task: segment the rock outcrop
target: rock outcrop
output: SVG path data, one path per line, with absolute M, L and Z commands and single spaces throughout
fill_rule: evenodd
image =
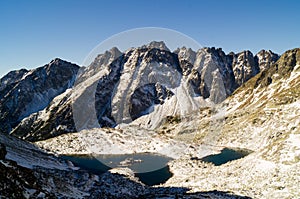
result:
M 255 57 L 258 61 L 258 64 L 261 72 L 262 71 L 269 69 L 271 65 L 272 65 L 278 60 L 280 56 L 279 55 L 275 53 L 270 50 L 260 50 L 255 56 Z
M 233 56 L 233 68 L 235 79 L 237 86 L 239 86 L 246 82 L 247 81 L 252 77 L 259 73 L 260 69 L 259 68 L 258 62 L 255 61 L 253 54 L 249 51 L 244 51 L 242 52 L 237 54 Z

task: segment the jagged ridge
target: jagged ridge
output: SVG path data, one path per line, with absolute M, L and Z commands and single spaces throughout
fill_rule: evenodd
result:
M 152 114 L 149 118 L 161 118 L 173 113 L 176 114 L 184 114 L 198 108 L 199 100 L 204 99 L 208 99 L 215 102 L 221 102 L 237 88 L 252 77 L 258 73 L 261 69 L 265 70 L 275 61 L 278 56 L 270 51 L 260 51 L 255 57 L 250 51 L 246 51 L 236 54 L 230 52 L 227 56 L 221 49 L 211 48 L 204 48 L 195 52 L 184 47 L 176 50 L 172 54 L 163 42 L 153 42 L 140 48 L 134 48 L 122 53 L 116 48 L 111 49 L 111 50 L 97 56 L 94 62 L 88 68 L 83 68 L 79 73 L 79 77 L 76 81 L 76 86 L 82 85 L 81 83 L 86 82 L 91 88 L 95 88 L 96 92 L 85 88 L 85 91 L 76 91 L 77 87 L 72 88 L 75 94 L 66 92 L 49 104 L 47 108 L 40 112 L 36 112 L 41 108 L 31 111 L 34 113 L 23 121 L 17 120 L 13 127 L 19 124 L 12 132 L 13 135 L 32 141 L 45 139 L 69 132 L 75 132 L 76 130 L 73 119 L 72 102 L 77 100 L 80 104 L 95 103 L 96 112 L 97 118 L 88 122 L 90 126 L 95 125 L 95 119 L 102 127 L 106 126 L 113 127 L 123 122 L 128 123 L 143 115 Z M 158 104 L 153 102 L 144 104 L 136 98 L 134 107 L 138 107 L 139 111 L 130 109 L 133 105 L 131 99 L 136 90 L 145 85 L 154 83 L 164 87 L 176 95 L 163 100 Z M 174 108 L 163 115 L 157 115 L 157 107 L 166 107 L 173 103 Z M 147 127 L 154 128 L 158 126 L 161 122 L 152 120 Z M 150 92 L 144 92 L 140 99 L 145 99 L 147 95 L 151 95 Z M 94 110 L 82 110 L 87 114 Z M 174 102 L 163 103 L 167 100 Z M 180 102 L 174 106 L 175 101 Z M 86 128 L 84 125 L 78 129 Z M 57 92 L 56 96 L 63 92 Z

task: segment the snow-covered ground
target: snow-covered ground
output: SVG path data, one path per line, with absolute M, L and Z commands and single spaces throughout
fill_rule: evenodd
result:
M 104 128 L 100 129 L 84 130 L 78 133 L 65 134 L 48 140 L 36 142 L 35 144 L 41 148 L 51 153 L 60 154 L 122 154 L 145 153 L 154 153 L 177 159 L 188 154 L 200 155 L 204 147 L 203 145 L 193 145 L 182 140 L 177 139 L 173 139 L 169 136 L 163 136 L 154 131 L 145 130 L 136 126 L 128 126 L 124 129 L 114 129 Z M 220 148 L 216 148 L 209 146 L 205 146 L 211 151 L 217 152 Z M 203 158 L 204 154 L 201 155 Z

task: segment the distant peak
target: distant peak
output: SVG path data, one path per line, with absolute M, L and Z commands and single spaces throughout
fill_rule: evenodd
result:
M 174 53 L 183 52 L 196 53 L 190 48 L 186 48 L 188 47 L 184 46 L 180 48 L 177 48 L 174 52 Z
M 190 63 L 194 63 L 196 59 L 196 52 L 194 52 L 191 48 L 187 48 L 184 46 L 180 48 L 178 48 L 173 52 L 178 55 L 178 58 L 186 60 L 190 62 Z
M 242 53 L 247 56 L 253 56 L 253 53 L 249 50 L 245 50 L 240 53 Z
M 54 59 L 50 62 L 51 63 L 44 65 L 47 66 L 51 67 L 54 66 L 69 65 L 75 65 L 76 67 L 80 67 L 75 64 L 64 60 L 63 60 L 59 58 L 56 58 Z
M 267 50 L 263 49 L 261 50 L 256 54 L 260 54 L 268 52 Z M 271 52 L 272 52 L 272 51 L 271 50 Z
M 209 53 L 219 52 L 223 52 L 222 48 L 210 47 L 205 47 L 201 49 L 198 50 L 201 51 L 205 51 Z
M 156 48 L 162 50 L 170 51 L 169 49 L 163 41 L 153 41 L 148 44 L 141 47 L 152 48 Z
M 59 58 L 56 58 L 54 59 L 50 62 L 50 66 L 52 64 L 57 64 L 67 62 Z
M 294 48 L 296 49 L 292 49 L 287 51 L 283 53 L 279 60 L 280 64 L 281 62 L 280 66 L 285 66 L 285 65 L 289 66 L 293 66 L 293 67 L 297 65 L 300 65 L 300 48 Z
M 110 50 L 106 50 L 102 55 L 102 53 L 97 55 L 97 56 L 94 61 L 94 62 L 98 62 L 100 60 L 104 60 L 111 59 L 109 58 L 115 59 L 122 55 L 122 52 L 116 47 L 111 48 Z
M 280 56 L 278 54 L 273 52 L 272 50 L 267 50 L 263 49 L 261 50 L 256 54 L 259 55 L 270 54 L 271 55 Z
M 116 47 L 114 47 L 110 49 L 109 52 L 116 55 L 118 54 L 122 54 L 122 52 Z
M 108 51 L 105 53 L 108 57 L 113 57 L 111 58 L 115 59 L 119 57 L 123 54 L 122 53 L 117 47 L 114 47 L 112 48 Z

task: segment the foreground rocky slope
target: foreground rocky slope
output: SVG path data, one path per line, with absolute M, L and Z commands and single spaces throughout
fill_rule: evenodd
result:
M 80 170 L 72 165 L 72 164 L 52 155 L 46 154 L 34 145 L 4 134 L 0 133 L 0 197 L 12 199 L 31 198 L 123 198 L 127 199 L 138 198 L 192 198 L 221 198 L 245 198 L 247 197 L 238 196 L 228 192 L 221 192 L 217 191 L 193 193 L 187 193 L 189 189 L 178 187 L 161 188 L 149 187 L 138 181 L 131 170 L 127 169 L 113 169 L 101 175 L 96 175 Z
M 139 48 L 133 48 L 122 53 L 115 48 L 97 56 L 94 62 L 88 67 L 81 70 L 78 75 L 75 86 L 54 99 L 46 108 L 27 117 L 22 121 L 11 131 L 12 135 L 31 141 L 42 140 L 66 133 L 79 131 L 83 129 L 97 127 L 114 127 L 123 123 L 129 123 L 134 122 L 148 129 L 155 129 L 162 123 L 162 119 L 169 115 L 185 115 L 201 108 L 202 104 L 213 102 L 217 103 L 221 102 L 237 88 L 256 74 L 262 69 L 268 68 L 279 56 L 270 51 L 261 51 L 255 57 L 249 50 L 237 54 L 231 53 L 227 55 L 221 49 L 211 48 L 204 48 L 195 52 L 184 47 L 171 53 L 163 42 L 153 42 Z M 149 117 L 141 119 L 139 123 L 135 121 L 145 115 Z

